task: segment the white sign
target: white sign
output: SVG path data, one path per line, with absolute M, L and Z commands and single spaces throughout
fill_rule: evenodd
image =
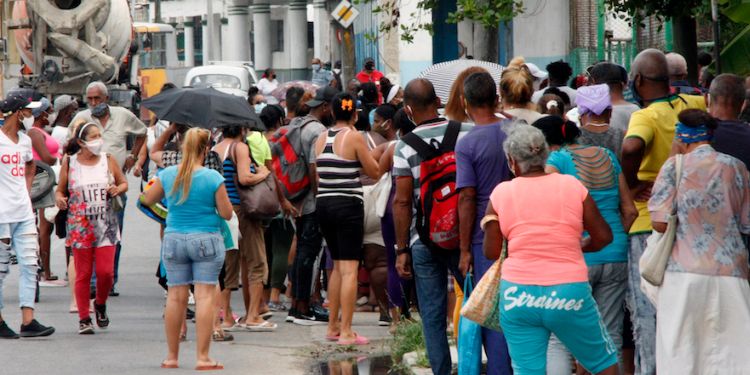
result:
M 338 5 L 332 12 L 332 17 L 338 21 L 344 28 L 348 28 L 353 22 L 355 18 L 359 15 L 359 11 L 347 0 L 342 0 Z

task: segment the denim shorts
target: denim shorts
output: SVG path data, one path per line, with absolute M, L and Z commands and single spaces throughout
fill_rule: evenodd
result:
M 531 374 L 545 375 L 547 348 L 551 332 L 556 335 L 584 368 L 593 373 L 598 373 L 617 363 L 617 349 L 610 337 L 599 313 L 588 282 L 569 283 L 549 286 L 523 285 L 501 280 L 500 322 L 507 341 L 514 373 L 522 375 Z
M 218 284 L 219 275 L 221 271 L 225 256 L 225 249 L 222 235 L 218 233 L 165 233 L 162 243 L 162 261 L 166 269 L 168 287 L 192 284 Z

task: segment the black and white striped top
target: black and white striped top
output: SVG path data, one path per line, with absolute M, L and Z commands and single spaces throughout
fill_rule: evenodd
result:
M 333 149 L 333 144 L 337 134 L 346 134 L 338 130 L 328 130 L 325 147 L 323 151 L 317 158 L 316 162 L 319 181 L 317 198 L 338 196 L 339 197 L 353 197 L 363 200 L 363 192 L 360 174 L 362 170 L 361 163 L 357 160 L 348 160 L 336 155 Z

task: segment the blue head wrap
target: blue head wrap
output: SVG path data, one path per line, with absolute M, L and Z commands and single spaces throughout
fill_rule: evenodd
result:
M 710 141 L 713 137 L 713 132 L 706 125 L 702 125 L 695 127 L 690 127 L 680 122 L 678 122 L 676 126 L 676 131 L 675 135 L 677 139 L 686 144 L 696 143 L 703 141 Z

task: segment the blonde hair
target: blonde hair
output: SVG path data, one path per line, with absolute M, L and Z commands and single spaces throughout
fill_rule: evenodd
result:
M 208 148 L 210 140 L 210 133 L 207 129 L 191 128 L 186 132 L 182 147 L 182 161 L 178 167 L 178 172 L 173 186 L 169 195 L 174 195 L 181 189 L 181 196 L 177 204 L 185 203 L 190 192 L 193 170 L 198 166 L 202 166 L 204 162 L 204 151 Z
M 503 102 L 511 104 L 522 105 L 527 105 L 531 100 L 534 90 L 533 84 L 534 78 L 526 65 L 523 57 L 515 57 L 503 71 L 501 75 L 500 85 L 500 94 Z
M 462 99 L 464 95 L 464 82 L 471 74 L 478 73 L 487 73 L 487 70 L 481 67 L 475 66 L 464 69 L 459 75 L 458 75 L 452 85 L 449 97 L 445 107 L 445 113 L 446 117 L 453 121 L 464 122 L 468 120 L 465 110 L 464 102 Z

